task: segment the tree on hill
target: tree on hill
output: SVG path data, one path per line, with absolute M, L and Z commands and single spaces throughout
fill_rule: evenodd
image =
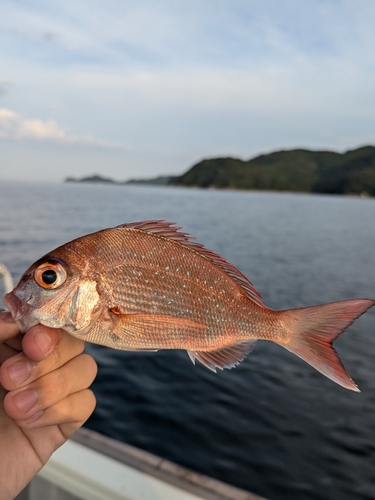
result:
M 313 151 L 301 149 L 286 151 L 279 151 L 257 157 L 247 161 L 234 158 L 222 158 L 206 159 L 195 165 L 184 174 L 171 180 L 171 184 L 187 186 L 245 189 L 330 193 L 351 194 L 359 194 L 366 193 L 375 197 L 375 146 L 366 146 L 342 154 L 329 151 Z

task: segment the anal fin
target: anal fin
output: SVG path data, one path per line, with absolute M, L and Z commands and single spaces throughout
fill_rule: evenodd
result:
M 191 360 L 195 365 L 195 360 L 199 360 L 202 364 L 212 371 L 216 372 L 216 369 L 230 369 L 238 365 L 253 349 L 256 341 L 245 341 L 212 351 L 187 351 Z

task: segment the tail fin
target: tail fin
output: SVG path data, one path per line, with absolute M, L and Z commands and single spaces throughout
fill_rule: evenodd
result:
M 357 318 L 375 304 L 375 300 L 365 299 L 354 299 L 315 306 L 284 311 L 286 325 L 292 326 L 294 332 L 289 343 L 280 345 L 297 355 L 327 377 L 345 388 L 355 391 L 360 392 L 358 388 L 345 369 L 340 359 L 332 345 L 333 341 Z

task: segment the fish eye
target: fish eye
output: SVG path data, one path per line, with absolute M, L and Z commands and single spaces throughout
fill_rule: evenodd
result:
M 42 288 L 49 289 L 55 289 L 59 287 L 66 281 L 67 277 L 67 273 L 64 267 L 59 262 L 53 261 L 49 261 L 40 265 L 35 271 L 34 276 L 36 281 Z
M 43 283 L 46 284 L 50 285 L 54 284 L 57 280 L 57 274 L 55 270 L 50 269 L 45 271 L 44 271 L 41 276 Z

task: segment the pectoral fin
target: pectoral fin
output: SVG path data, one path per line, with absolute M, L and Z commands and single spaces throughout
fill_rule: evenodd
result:
M 118 337 L 118 347 L 125 349 L 143 350 L 148 349 L 174 349 L 185 348 L 192 336 L 201 335 L 206 327 L 189 319 L 165 315 L 151 314 L 122 314 L 116 310 L 111 310 L 112 324 L 112 333 Z

